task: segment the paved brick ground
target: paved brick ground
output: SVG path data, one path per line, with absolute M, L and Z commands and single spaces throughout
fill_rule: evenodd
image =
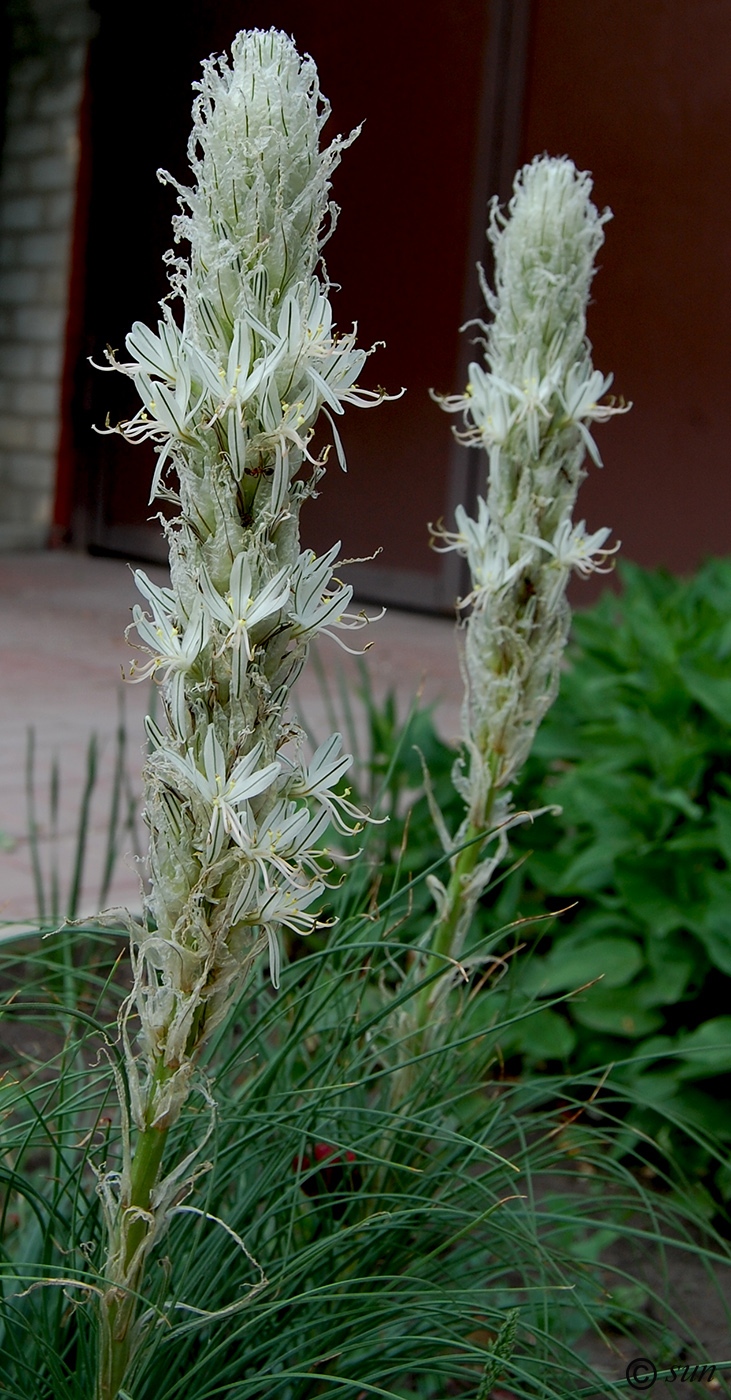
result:
M 39 850 L 48 905 L 53 863 L 58 865 L 61 907 L 67 900 L 90 735 L 96 734 L 99 747 L 98 777 L 91 802 L 89 847 L 82 885 L 81 912 L 90 913 L 98 908 L 100 878 L 104 865 L 119 705 L 124 703 L 129 778 L 138 808 L 143 718 L 150 701 L 150 684 L 123 685 L 120 671 L 134 656 L 123 635 L 136 593 L 129 568 L 123 562 L 60 552 L 0 555 L 0 833 L 0 921 L 33 918 L 36 908 L 26 798 L 27 731 L 34 731 Z M 445 737 L 456 735 L 461 688 L 453 626 L 449 621 L 391 610 L 367 637 L 374 642 L 365 659 L 376 695 L 395 687 L 404 714 L 420 686 L 426 701 L 438 701 L 437 720 Z M 311 662 L 297 687 L 296 707 L 316 740 L 325 736 L 331 727 L 316 667 Z M 139 908 L 139 886 L 133 858 L 133 833 L 127 830 L 107 903 Z M 327 639 L 320 639 L 317 652 L 334 695 L 340 671 L 353 691 L 357 683 L 356 662 Z M 51 767 L 56 757 L 61 777 L 56 838 L 49 808 Z M 137 816 L 137 845 L 144 848 L 144 832 Z M 164 582 L 163 570 L 149 569 L 151 575 Z

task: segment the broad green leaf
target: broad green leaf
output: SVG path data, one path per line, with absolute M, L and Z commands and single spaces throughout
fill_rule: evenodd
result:
M 711 810 L 713 821 L 712 833 L 719 848 L 728 863 L 731 864 L 731 801 L 726 797 L 714 793 L 711 797 Z
M 731 872 L 724 871 L 708 870 L 706 877 L 707 903 L 694 917 L 690 926 L 702 942 L 713 965 L 728 975 L 731 975 Z
M 574 990 L 601 977 L 605 987 L 623 987 L 635 977 L 642 965 L 642 951 L 636 943 L 625 938 L 614 938 L 605 936 L 577 946 L 568 940 L 558 940 L 547 957 L 533 959 L 522 978 L 522 986 L 529 993 L 552 996 L 555 992 Z
M 705 1093 L 695 1084 L 686 1083 L 678 1094 L 676 1101 L 680 1118 L 691 1126 L 696 1126 L 718 1140 L 722 1141 L 731 1139 L 731 1118 L 728 1101 L 719 1100 L 710 1093 Z
M 612 883 L 615 859 L 632 848 L 628 837 L 614 839 L 608 838 L 603 842 L 593 842 L 576 855 L 553 885 L 552 892 L 569 895 L 595 892 Z
M 706 1021 L 689 1034 L 678 1038 L 678 1048 L 682 1053 L 684 1061 L 678 1068 L 678 1077 L 686 1079 L 702 1078 L 731 1072 L 731 1016 L 722 1016 Z
M 572 1000 L 572 1017 L 579 1025 L 620 1037 L 637 1038 L 651 1034 L 663 1024 L 662 1014 L 644 1007 L 639 989 L 635 987 L 605 989 L 596 985 Z
M 564 1060 L 569 1057 L 576 1045 L 576 1033 L 565 1017 L 549 1007 L 516 1025 L 516 1036 L 510 1040 L 512 1048 L 524 1054 L 529 1062 L 533 1063 L 557 1059 Z
M 688 661 L 681 662 L 680 671 L 688 691 L 698 703 L 725 726 L 731 724 L 731 677 L 727 663 L 714 663 L 709 659 L 705 664 L 701 664 L 700 659 L 694 664 Z
M 697 944 L 686 934 L 674 934 L 662 939 L 648 939 L 646 950 L 649 975 L 644 976 L 642 986 L 642 999 L 645 1007 L 674 1005 L 682 996 L 699 962 Z
M 673 862 L 660 853 L 646 853 L 641 859 L 619 859 L 616 868 L 616 886 L 625 903 L 626 910 L 636 918 L 647 924 L 653 933 L 661 936 L 685 925 L 688 917 L 687 912 L 680 904 L 675 893 Z

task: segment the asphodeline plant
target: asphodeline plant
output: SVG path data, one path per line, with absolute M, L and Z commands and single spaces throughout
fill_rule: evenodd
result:
M 447 887 L 434 876 L 429 880 L 439 911 L 432 943 L 432 974 L 449 958 L 458 957 L 478 900 L 506 852 L 509 826 L 527 815 L 511 811 L 510 787 L 528 755 L 539 724 L 556 696 L 571 616 L 565 590 L 573 570 L 585 577 L 612 567 L 608 527 L 587 534 L 585 523 L 572 520 L 577 492 L 585 473 L 585 453 L 602 466 L 589 428 L 626 408 L 603 400 L 612 380 L 593 368 L 586 332 L 586 311 L 596 256 L 610 212 L 600 215 L 590 199 L 592 181 L 568 159 L 540 157 L 517 173 L 506 217 L 492 202 L 488 233 L 494 253 L 495 291 L 490 290 L 481 269 L 481 284 L 492 320 L 479 323 L 486 364 L 471 363 L 465 393 L 440 399 L 443 409 L 463 414 L 465 428 L 455 432 L 461 442 L 483 448 L 487 457 L 487 490 L 477 501 L 476 519 L 458 506 L 455 531 L 433 528 L 435 548 L 456 551 L 467 561 L 472 586 L 458 606 L 465 611 L 461 656 L 465 693 L 462 714 L 462 755 L 455 766 L 454 781 L 466 805 L 463 823 L 453 838 L 439 821 L 444 847 L 451 852 L 451 878 Z
M 161 1168 L 167 1135 L 194 1085 L 215 1109 L 197 1065 L 202 1049 L 222 1020 L 258 955 L 268 947 L 272 981 L 278 982 L 280 928 L 309 933 L 324 886 L 323 837 L 329 825 L 351 833 L 362 815 L 336 789 L 351 762 L 335 734 L 305 763 L 297 724 L 287 715 L 288 696 L 315 636 L 361 627 L 368 619 L 347 613 L 352 591 L 333 576 L 339 544 L 320 557 L 299 545 L 299 512 L 323 474 L 325 454 L 310 449 L 320 410 L 329 418 L 339 461 L 345 464 L 335 422 L 345 404 L 372 405 L 384 395 L 355 387 L 368 353 L 355 347 L 355 331 L 336 335 L 321 252 L 338 212 L 329 199 L 330 175 L 354 135 L 319 149 L 329 106 L 320 93 L 316 67 L 281 32 L 240 32 L 230 55 L 203 63 L 188 151 L 194 181 L 189 189 L 160 172 L 178 190 L 181 212 L 173 219 L 176 241 L 188 241 L 188 258 L 167 254 L 171 285 L 156 332 L 137 322 L 126 340 L 129 361 L 109 365 L 132 378 L 143 404 L 135 416 L 117 428 L 129 442 L 152 441 L 158 454 L 151 497 L 173 502 L 172 519 L 163 522 L 170 550 L 171 587 L 158 586 L 139 570 L 134 577 L 145 602 L 133 614 L 143 659 L 131 679 L 157 678 L 164 703 L 164 723 L 147 722 L 150 748 L 144 771 L 145 816 L 149 831 L 149 884 L 143 922 L 130 921 L 133 985 L 121 1020 L 131 1122 L 123 1121 L 123 1168 L 98 1180 L 109 1236 L 100 1314 L 99 1400 L 113 1400 L 123 1383 L 134 1350 L 135 1318 L 146 1260 L 195 1172 L 195 1154 Z

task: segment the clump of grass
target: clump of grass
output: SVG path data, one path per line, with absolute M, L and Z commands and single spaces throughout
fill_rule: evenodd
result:
M 68 875 L 65 879 L 61 824 L 61 772 L 58 754 L 52 756 L 46 786 L 38 772 L 36 734 L 32 726 L 27 730 L 25 758 L 25 787 L 27 831 L 36 919 L 41 926 L 56 927 L 62 919 L 73 920 L 79 916 L 84 886 L 95 888 L 96 908 L 104 909 L 109 900 L 114 875 L 122 850 L 130 845 L 135 858 L 141 854 L 137 827 L 139 800 L 132 783 L 128 761 L 128 737 L 123 701 L 120 697 L 117 723 L 113 738 L 111 760 L 111 785 L 102 818 L 104 837 L 100 863 L 92 873 L 89 868 L 89 841 L 92 824 L 92 807 L 99 799 L 100 760 L 103 754 L 96 732 L 89 736 L 83 765 L 83 780 L 76 819 Z
M 458 969 L 425 1052 L 415 1035 L 411 1004 L 424 990 L 410 930 L 411 881 L 384 893 L 363 917 L 362 890 L 354 872 L 336 893 L 342 917 L 323 948 L 294 947 L 277 995 L 263 973 L 254 979 L 208 1049 L 201 1083 L 215 1089 L 215 1117 L 204 1094 L 191 1099 L 171 1133 L 170 1159 L 181 1162 L 210 1129 L 193 1197 L 185 1186 L 149 1264 L 133 1370 L 124 1389 L 137 1400 L 315 1396 L 488 1397 L 497 1383 L 516 1397 L 565 1397 L 593 1384 L 603 1395 L 622 1394 L 623 1367 L 608 1349 L 603 1378 L 582 1355 L 588 1335 L 642 1334 L 659 1355 L 675 1356 L 688 1324 L 673 1308 L 668 1277 L 672 1258 L 699 1257 L 721 1293 L 731 1254 L 690 1201 L 670 1192 L 672 1166 L 649 1189 L 642 1177 L 642 1133 L 628 1130 L 612 1084 L 597 1073 L 514 1080 L 502 1074 L 490 982 L 500 976 L 505 930 L 483 936 L 472 968 Z M 28 1400 L 77 1400 L 92 1393 L 97 1351 L 95 1293 L 103 1287 L 104 1230 L 94 1182 L 120 1164 L 121 1126 L 109 1066 L 125 1074 L 114 1040 L 123 936 L 90 928 L 83 936 L 64 932 L 69 954 L 61 969 L 49 941 L 17 943 L 2 953 L 3 1021 L 10 1029 L 3 1078 L 1 1392 Z M 660 1260 L 660 1285 L 635 1287 L 623 1264 L 606 1263 L 608 1245 L 633 1240 Z

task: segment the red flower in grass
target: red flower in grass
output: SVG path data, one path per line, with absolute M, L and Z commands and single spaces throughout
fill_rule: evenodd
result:
M 307 1154 L 293 1158 L 293 1170 L 305 1174 L 300 1182 L 303 1191 L 312 1198 L 321 1198 L 324 1194 L 349 1193 L 359 1189 L 362 1179 L 359 1170 L 352 1165 L 357 1161 L 354 1151 L 346 1150 L 344 1154 L 339 1154 L 333 1145 L 325 1143 L 315 1143 L 312 1154 L 314 1163 L 319 1169 L 312 1173 L 313 1159 Z M 344 1213 L 347 1203 L 343 1200 L 333 1200 L 332 1205 L 333 1216 L 337 1219 Z

